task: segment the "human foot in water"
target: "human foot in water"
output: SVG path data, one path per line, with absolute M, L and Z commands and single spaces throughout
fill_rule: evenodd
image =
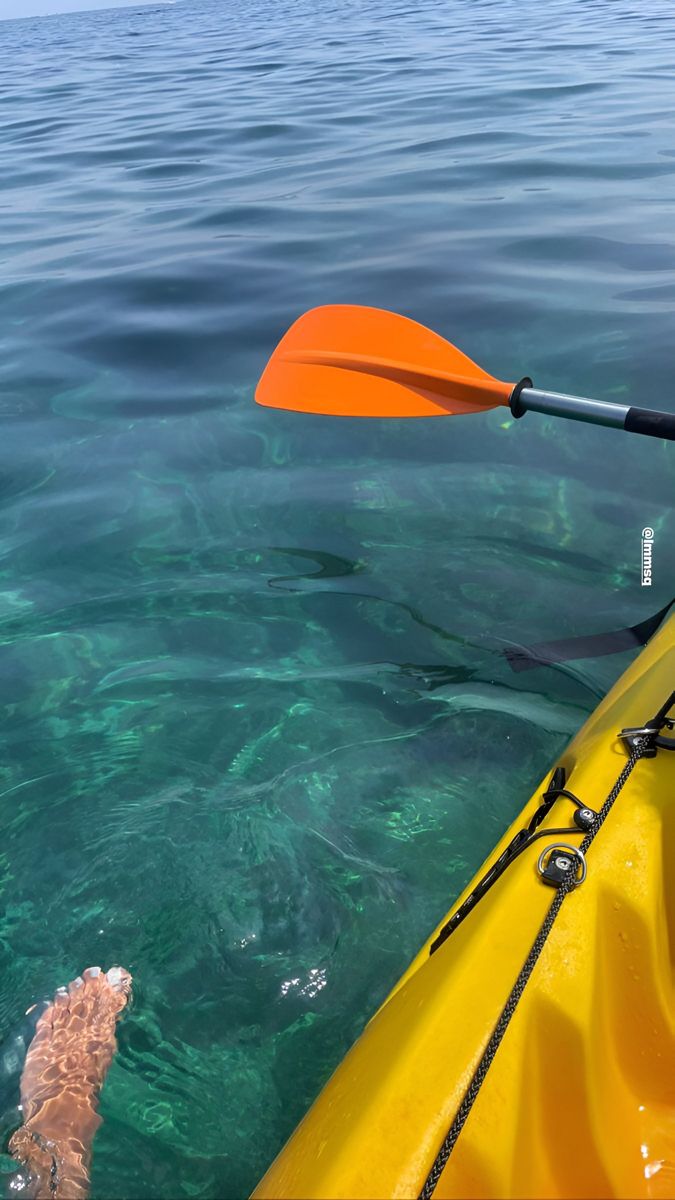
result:
M 98 1097 L 116 1048 L 115 1027 L 117 1018 L 127 1002 L 131 988 L 131 977 L 122 967 L 113 967 L 105 975 L 98 966 L 87 969 L 66 988 L 59 988 L 52 1003 L 39 1019 L 21 1076 L 21 1100 L 24 1123 L 10 1141 L 9 1152 L 23 1164 L 27 1187 L 20 1194 L 42 1200 L 79 1200 L 88 1194 L 92 1140 L 101 1120 L 97 1112 Z

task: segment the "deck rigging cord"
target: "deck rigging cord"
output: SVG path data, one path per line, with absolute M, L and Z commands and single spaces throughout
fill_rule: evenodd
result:
M 593 826 L 598 814 L 592 809 L 586 806 L 564 786 L 566 777 L 565 768 L 557 767 L 554 771 L 541 803 L 526 828 L 519 830 L 503 852 L 482 877 L 470 894 L 443 926 L 430 946 L 430 955 L 434 954 L 463 921 L 504 872 L 535 840 L 549 836 L 585 833 Z M 566 797 L 575 804 L 574 827 L 538 829 L 558 797 Z
M 554 898 L 499 1017 L 449 1129 L 439 1149 L 420 1192 L 418 1200 L 431 1200 L 439 1180 L 456 1144 L 494 1059 L 567 895 L 578 885 L 576 870 L 572 870 L 560 878 Z M 675 704 L 674 691 L 654 718 L 640 727 L 622 730 L 619 735 L 629 748 L 629 757 L 583 840 L 578 852 L 580 860 L 585 865 L 585 854 L 601 828 L 637 763 L 644 757 L 654 757 L 658 749 L 675 750 L 675 739 L 658 737 L 664 726 L 671 730 L 675 727 L 675 722 L 667 716 Z M 533 839 L 529 838 L 525 844 L 529 845 Z M 552 835 L 559 831 L 549 830 Z

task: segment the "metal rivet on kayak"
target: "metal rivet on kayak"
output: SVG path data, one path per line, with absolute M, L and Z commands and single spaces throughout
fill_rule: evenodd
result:
M 575 880 L 575 886 L 579 886 L 585 879 L 587 871 L 585 857 L 580 849 L 558 842 L 547 847 L 542 852 L 538 861 L 537 868 L 543 880 L 548 884 L 558 887 L 569 879 L 571 873 L 581 871 Z

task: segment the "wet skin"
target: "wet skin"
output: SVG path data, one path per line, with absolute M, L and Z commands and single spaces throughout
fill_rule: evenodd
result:
M 28 1052 L 21 1079 L 21 1100 L 24 1123 L 10 1141 L 9 1151 L 21 1164 L 25 1186 L 21 1193 L 36 1200 L 47 1197 L 57 1200 L 80 1200 L 88 1195 L 92 1141 L 101 1121 L 97 1108 L 99 1094 L 116 1049 L 115 1027 L 117 1019 L 127 1002 L 131 989 L 131 977 L 122 967 L 113 967 L 106 973 L 94 966 L 57 992 L 52 1003 L 41 1016 Z

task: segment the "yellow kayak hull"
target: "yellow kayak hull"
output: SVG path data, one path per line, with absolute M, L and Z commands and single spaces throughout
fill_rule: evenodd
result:
M 438 1184 L 434 1197 L 490 1197 L 675 1197 L 675 1017 L 673 987 L 675 952 L 675 755 L 661 749 L 654 758 L 640 759 L 589 850 L 587 881 L 567 896 L 482 1088 Z M 524 851 L 434 955 L 428 954 L 435 931 L 350 1051 L 253 1194 L 258 1200 L 417 1197 L 554 896 L 535 871 L 545 838 Z M 670 619 L 608 694 L 558 761 L 567 770 L 567 786 L 586 804 L 599 811 L 627 760 L 625 744 L 616 737 L 622 728 L 642 725 L 656 714 L 675 688 L 675 618 Z M 485 871 L 538 809 L 551 772 L 440 926 L 444 925 Z M 541 828 L 571 824 L 572 803 L 560 798 Z M 564 839 L 578 846 L 581 836 Z

